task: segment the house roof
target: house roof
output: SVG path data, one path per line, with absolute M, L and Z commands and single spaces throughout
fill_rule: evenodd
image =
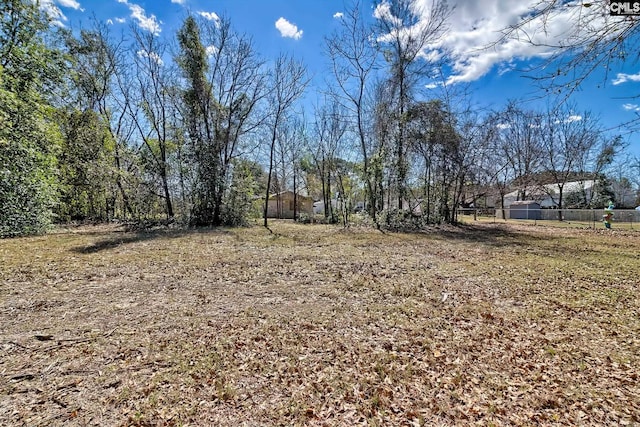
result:
M 511 206 L 517 206 L 524 205 L 522 206 L 529 205 L 537 205 L 539 208 L 540 204 L 539 203 L 533 200 L 528 200 L 524 201 L 516 201 L 512 203 L 511 202 Z
M 290 190 L 286 190 L 281 192 L 272 194 L 269 195 L 269 198 L 275 198 L 283 196 L 293 196 L 294 192 Z M 303 199 L 308 199 L 313 200 L 311 197 L 303 195 L 299 193 L 298 192 L 297 197 Z
M 595 180 L 585 180 L 581 181 L 576 181 L 566 182 L 563 187 L 563 193 L 567 194 L 585 189 L 588 190 L 595 186 Z M 545 196 L 550 194 L 554 195 L 559 193 L 559 183 L 553 183 L 551 184 L 531 186 L 529 189 L 529 194 L 532 195 Z M 517 197 L 520 190 L 515 190 L 506 194 L 505 197 Z

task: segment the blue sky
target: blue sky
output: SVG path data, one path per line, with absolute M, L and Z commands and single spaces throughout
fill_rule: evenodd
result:
M 60 25 L 75 29 L 88 25 L 92 15 L 111 26 L 113 32 L 126 31 L 132 24 L 161 37 L 174 37 L 184 18 L 190 13 L 214 19 L 220 16 L 228 17 L 235 29 L 252 36 L 257 48 L 267 60 L 273 58 L 281 52 L 289 52 L 303 60 L 314 77 L 314 83 L 319 85 L 326 73 L 326 59 L 323 55 L 323 40 L 338 24 L 344 5 L 343 0 L 39 0 Z M 445 78 L 449 86 L 468 86 L 477 105 L 498 109 L 505 105 L 508 99 L 531 99 L 524 106 L 541 107 L 546 103 L 533 83 L 521 70 L 533 61 L 542 61 L 550 52 L 549 48 L 511 40 L 496 45 L 491 49 L 480 49 L 498 40 L 500 30 L 513 23 L 534 4 L 540 0 L 524 0 L 516 2 L 512 0 L 450 0 L 449 4 L 454 6 L 449 22 L 449 29 L 445 36 L 425 50 L 425 55 L 448 56 L 449 64 Z M 640 98 L 632 98 L 640 93 L 640 62 L 628 61 L 623 64 L 614 64 L 606 76 L 603 69 L 592 74 L 573 95 L 571 100 L 577 107 L 576 115 L 586 110 L 600 117 L 605 128 L 614 128 L 619 124 L 640 117 Z M 601 19 L 610 19 L 594 6 L 588 9 L 575 7 L 547 22 L 546 32 L 530 31 L 529 35 L 542 45 L 557 41 L 575 31 L 576 11 L 595 14 L 587 19 L 596 28 Z M 631 150 L 640 155 L 640 139 L 637 134 L 626 133 Z M 427 9 L 431 0 L 417 0 Z

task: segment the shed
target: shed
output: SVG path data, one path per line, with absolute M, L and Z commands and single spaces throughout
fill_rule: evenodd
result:
M 294 195 L 293 191 L 284 191 L 280 193 L 270 195 L 268 203 L 267 214 L 267 218 L 293 219 L 294 215 Z M 299 214 L 303 213 L 309 215 L 313 215 L 313 198 L 298 194 L 295 198 L 297 206 L 297 213 Z
M 528 200 L 530 201 L 518 201 L 511 203 L 509 210 L 509 219 L 530 219 L 537 220 L 541 219 L 541 208 L 540 204 L 534 201 Z

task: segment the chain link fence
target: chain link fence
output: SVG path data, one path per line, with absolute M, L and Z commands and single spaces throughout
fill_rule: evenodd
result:
M 516 209 L 486 208 L 458 208 L 458 220 L 465 222 L 477 220 L 481 221 L 529 223 L 555 225 L 562 224 L 596 228 L 604 227 L 603 222 L 604 209 L 530 209 L 525 211 L 521 208 Z M 640 210 L 614 209 L 613 226 L 628 229 L 640 229 Z

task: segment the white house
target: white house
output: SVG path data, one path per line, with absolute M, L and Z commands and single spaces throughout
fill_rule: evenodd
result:
M 560 188 L 558 184 L 546 184 L 548 185 L 534 186 L 529 188 L 525 199 L 537 202 L 543 208 L 558 207 Z M 574 181 L 565 183 L 563 187 L 563 206 L 567 200 L 567 196 L 573 193 L 577 193 L 582 194 L 587 202 L 593 198 L 594 194 L 595 180 L 585 180 L 581 181 Z M 504 206 L 507 208 L 517 201 L 520 191 L 516 190 L 505 195 L 504 202 Z

